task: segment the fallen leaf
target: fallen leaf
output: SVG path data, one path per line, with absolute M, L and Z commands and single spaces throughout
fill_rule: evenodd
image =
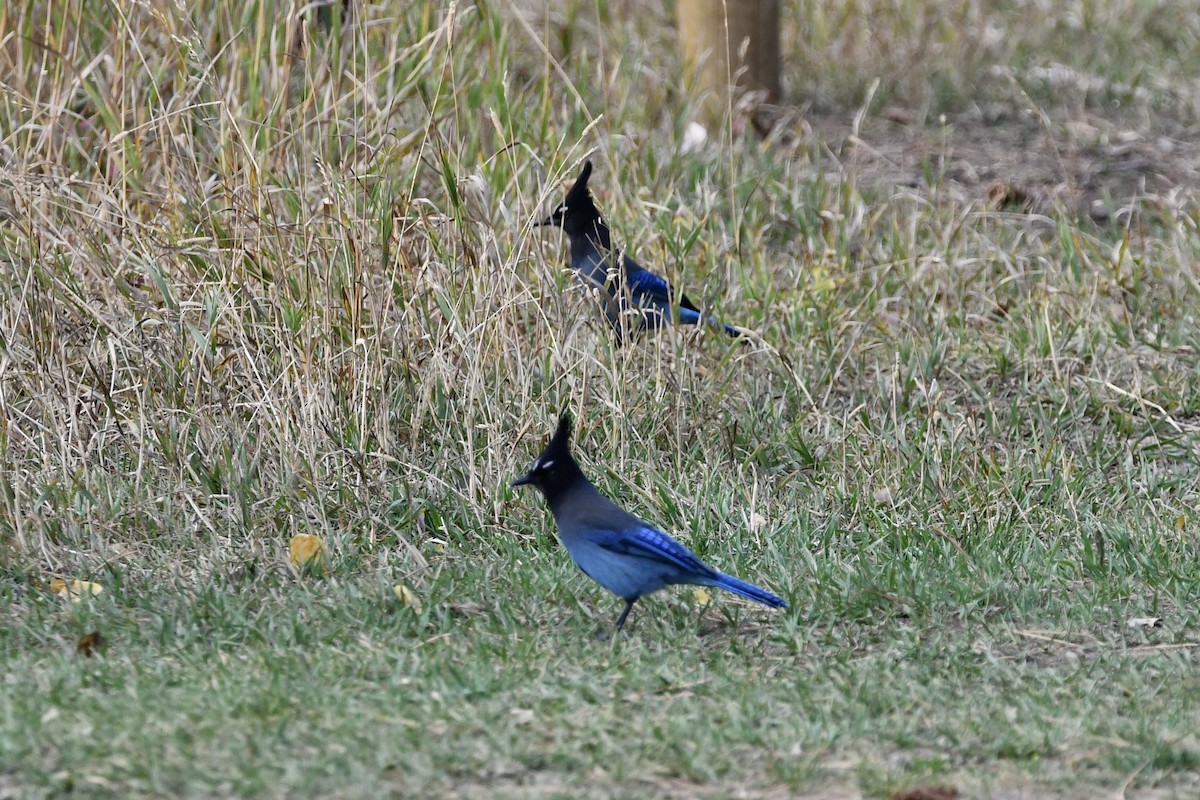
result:
M 292 565 L 298 568 L 311 568 L 321 573 L 328 572 L 328 560 L 323 541 L 320 537 L 310 534 L 298 534 L 291 537 L 289 544 L 290 557 Z
M 702 126 L 694 122 L 690 122 L 687 126 L 685 130 L 681 145 L 681 151 L 684 153 L 689 153 L 697 151 L 701 149 L 709 138 L 707 130 Z
M 49 586 L 51 592 L 66 596 L 73 602 L 80 602 L 86 595 L 100 595 L 103 591 L 103 586 L 97 583 L 76 579 L 66 580 L 59 578 L 53 578 Z
M 97 630 L 86 634 L 79 639 L 77 643 L 77 653 L 86 657 L 90 657 L 106 644 L 104 636 Z
M 990 205 L 994 210 L 1015 211 L 1027 211 L 1031 209 L 1033 199 L 1030 192 L 1026 188 L 1013 184 L 997 180 L 987 189 L 987 197 Z
M 813 264 L 810 269 L 813 280 L 813 287 L 816 292 L 825 293 L 835 290 L 839 284 L 831 277 L 829 272 L 825 267 L 818 264 Z
M 891 796 L 891 800 L 957 800 L 960 796 L 956 787 L 944 785 L 932 785 L 916 787 L 903 791 L 894 792 Z
M 532 724 L 536 718 L 533 710 L 525 708 L 511 708 L 509 713 L 515 723 L 521 725 L 525 725 Z
M 1155 617 L 1135 617 L 1129 619 L 1126 624 L 1128 628 L 1138 629 L 1143 628 L 1158 628 L 1162 627 L 1162 619 Z
M 405 584 L 397 584 L 393 586 L 393 592 L 397 600 L 402 604 L 411 608 L 415 613 L 420 614 L 423 608 L 423 604 L 420 598 Z

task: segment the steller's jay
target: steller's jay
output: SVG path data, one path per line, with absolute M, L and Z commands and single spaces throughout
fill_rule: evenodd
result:
M 557 525 L 561 541 L 576 564 L 584 573 L 607 589 L 625 600 L 625 606 L 616 621 L 616 631 L 621 629 L 635 602 L 641 597 L 673 584 L 689 584 L 721 588 L 768 606 L 788 607 L 785 601 L 763 589 L 720 572 L 705 564 L 686 547 L 668 535 L 623 509 L 601 494 L 585 477 L 570 451 L 571 420 L 564 412 L 551 440 L 526 474 L 512 481 L 513 486 L 532 485 L 544 495 Z
M 620 343 L 628 332 L 636 332 L 646 327 L 659 328 L 668 320 L 691 325 L 705 323 L 720 327 L 731 336 L 741 336 L 739 328 L 704 317 L 697 306 L 683 293 L 676 293 L 667 281 L 640 266 L 635 260 L 613 249 L 609 228 L 592 201 L 588 188 L 592 166 L 589 159 L 561 204 L 545 219 L 533 224 L 563 228 L 570 241 L 570 265 L 585 285 L 603 290 L 604 311 Z

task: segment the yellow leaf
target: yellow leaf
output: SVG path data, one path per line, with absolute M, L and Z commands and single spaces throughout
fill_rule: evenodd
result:
M 291 537 L 289 544 L 290 557 L 292 565 L 296 567 L 309 567 L 316 568 L 323 572 L 328 570 L 328 560 L 323 541 L 319 536 L 308 534 L 298 534 Z
M 103 586 L 97 583 L 76 579 L 66 580 L 59 578 L 53 578 L 50 583 L 50 590 L 57 594 L 64 595 L 74 602 L 79 602 L 87 595 L 100 595 L 103 591 Z
M 711 595 L 705 588 L 696 587 L 692 589 L 693 596 L 696 602 L 702 604 L 708 604 L 711 600 Z
M 813 277 L 813 287 L 815 291 L 824 293 L 832 291 L 837 288 L 837 281 L 831 277 L 828 270 L 824 266 L 814 265 L 811 269 L 811 273 Z
M 417 614 L 421 613 L 423 606 L 421 599 L 405 584 L 396 584 L 393 588 L 393 592 L 397 600 L 402 604 L 408 606 L 414 610 Z
M 1182 533 L 1186 528 L 1187 521 L 1185 516 L 1181 514 L 1182 515 L 1177 516 L 1175 523 L 1175 527 L 1177 531 Z

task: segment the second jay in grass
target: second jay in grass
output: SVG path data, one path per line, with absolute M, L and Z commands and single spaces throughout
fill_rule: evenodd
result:
M 644 268 L 628 255 L 613 249 L 609 227 L 595 206 L 588 190 L 588 181 L 593 166 L 588 160 L 564 201 L 545 219 L 534 224 L 562 228 L 570 241 L 570 265 L 584 285 L 599 290 L 605 314 L 619 341 L 644 328 L 659 328 L 669 320 L 679 324 L 694 325 L 707 324 L 721 329 L 731 336 L 739 336 L 742 332 L 734 326 L 721 323 L 703 315 L 695 304 L 683 293 L 676 293 L 666 280 Z
M 561 541 L 578 567 L 596 582 L 625 601 L 625 606 L 614 624 L 618 631 L 622 628 L 634 604 L 639 598 L 673 584 L 687 584 L 720 588 L 770 607 L 788 607 L 786 602 L 770 592 L 710 567 L 672 537 L 623 509 L 603 495 L 587 480 L 570 451 L 571 420 L 565 413 L 560 419 L 555 434 L 525 475 L 513 480 L 513 486 L 532 485 L 544 495 L 557 525 Z

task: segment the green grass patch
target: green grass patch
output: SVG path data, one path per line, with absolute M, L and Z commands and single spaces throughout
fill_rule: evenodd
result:
M 1031 130 L 1052 138 L 1090 119 L 1113 175 L 1143 169 L 1121 147 L 1195 126 L 1197 13 L 1115 1 L 1048 16 L 1020 4 L 788 4 L 784 29 L 788 98 L 814 108 L 813 125 L 756 142 L 734 124 L 697 152 L 682 147 L 690 108 L 665 8 L 601 2 L 547 9 L 491 3 L 370 5 L 301 20 L 276 3 L 109 6 L 24 0 L 0 13 L 0 678 L 0 797 L 120 797 L 885 797 L 917 785 L 950 784 L 969 797 L 1186 797 L 1198 791 L 1200 402 L 1197 205 L 1190 191 L 1100 191 L 1113 213 L 1088 219 L 1064 203 L 1001 209 L 959 191 L 955 125 L 986 121 L 1015 162 Z M 575 412 L 581 465 L 606 493 L 688 543 L 711 564 L 782 594 L 792 607 L 776 613 L 719 593 L 707 604 L 683 587 L 645 599 L 615 641 L 594 640 L 622 606 L 572 567 L 538 498 L 507 486 L 540 449 L 561 409 Z M 665 331 L 620 348 L 565 268 L 564 242 L 529 223 L 554 203 L 590 153 L 595 194 L 618 239 L 717 316 L 755 331 L 750 345 L 707 331 Z M 902 106 L 912 127 L 858 143 L 827 130 Z M 887 155 L 929 131 L 941 144 L 891 171 L 855 160 L 868 145 Z M 297 533 L 322 537 L 329 571 L 291 566 L 287 543 Z M 1179 141 L 1179 159 L 1142 172 L 1187 187 L 1191 152 Z M 55 579 L 97 582 L 104 590 L 75 603 L 50 590 Z

